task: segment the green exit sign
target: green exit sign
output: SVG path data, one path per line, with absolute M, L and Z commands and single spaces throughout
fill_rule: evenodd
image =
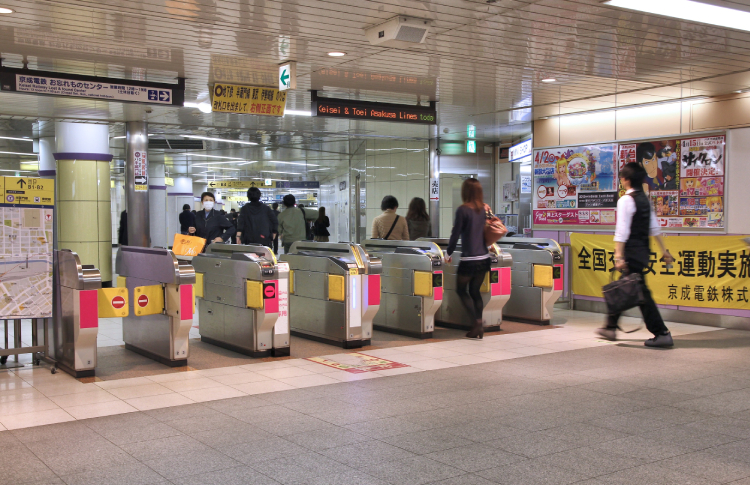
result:
M 468 125 L 467 128 L 467 137 L 470 138 L 475 138 L 476 136 L 476 129 L 475 125 Z
M 468 140 L 466 143 L 466 152 L 469 153 L 476 153 L 476 141 L 474 140 Z

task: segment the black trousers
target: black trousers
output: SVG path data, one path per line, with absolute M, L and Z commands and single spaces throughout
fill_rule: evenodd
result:
M 278 249 L 279 245 L 279 238 L 278 236 L 274 239 L 273 240 L 272 247 L 274 254 L 278 255 L 279 251 Z
M 475 321 L 480 321 L 482 318 L 484 304 L 480 290 L 490 266 L 489 259 L 478 261 L 461 261 L 459 265 L 456 283 L 457 287 L 457 291 L 462 302 Z
M 644 303 L 638 307 L 641 311 L 647 330 L 656 336 L 669 332 L 654 301 L 645 280 L 645 274 L 642 280 L 642 290 L 644 299 Z M 616 329 L 621 314 L 614 314 L 608 316 L 607 329 Z M 636 274 L 643 273 L 644 267 L 638 263 L 628 262 L 628 268 L 630 272 Z

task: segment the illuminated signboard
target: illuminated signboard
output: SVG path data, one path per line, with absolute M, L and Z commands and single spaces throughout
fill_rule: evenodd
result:
M 345 100 L 341 99 L 321 98 L 314 96 L 311 108 L 313 116 L 346 118 L 351 119 L 374 120 L 422 124 L 436 124 L 438 119 L 434 103 L 427 107 Z
M 466 143 L 466 152 L 469 153 L 476 153 L 476 141 L 474 140 L 468 140 Z
M 515 145 L 510 148 L 509 153 L 509 162 L 531 162 L 532 146 L 532 140 L 530 139 Z

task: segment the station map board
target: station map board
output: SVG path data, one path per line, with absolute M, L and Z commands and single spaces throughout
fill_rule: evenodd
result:
M 2 216 L 2 228 L 0 248 L 0 319 L 41 318 L 50 318 L 52 314 L 52 296 L 54 184 L 54 180 L 22 177 L 0 177 L 0 193 L 4 194 L 0 209 Z
M 725 180 L 725 135 L 699 137 L 649 140 L 630 143 L 551 148 L 535 151 L 533 156 L 534 178 L 534 225 L 539 228 L 563 225 L 602 229 L 614 228 L 617 199 L 625 193 L 618 180 L 619 170 L 629 162 L 639 163 L 647 172 L 644 188 L 648 193 L 660 225 L 663 229 L 687 232 L 698 230 L 724 230 Z

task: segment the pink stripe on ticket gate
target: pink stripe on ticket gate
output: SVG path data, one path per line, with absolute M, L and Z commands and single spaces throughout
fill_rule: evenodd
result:
M 193 317 L 193 286 L 188 284 L 180 285 L 180 316 L 181 320 L 191 320 Z
M 97 290 L 83 290 L 79 292 L 79 308 L 80 312 L 79 319 L 79 324 L 81 329 L 90 328 L 98 328 L 98 294 Z
M 381 299 L 381 276 L 377 274 L 368 275 L 368 305 L 380 305 Z
M 435 286 L 433 289 L 433 296 L 434 300 L 442 300 L 443 298 L 443 287 L 442 285 L 440 286 Z M 436 271 L 435 270 L 434 275 L 441 275 L 441 282 L 443 273 L 442 271 Z
M 504 267 L 499 269 L 500 295 L 510 295 L 511 293 L 512 274 L 511 267 Z
M 559 277 L 554 279 L 554 290 L 563 290 L 564 286 L 564 281 L 563 277 L 564 273 L 563 269 L 564 269 L 562 264 L 558 264 L 560 265 L 553 265 L 555 266 L 553 267 L 559 271 Z
M 277 313 L 279 312 L 278 283 L 278 280 L 263 281 L 264 310 L 266 314 Z

